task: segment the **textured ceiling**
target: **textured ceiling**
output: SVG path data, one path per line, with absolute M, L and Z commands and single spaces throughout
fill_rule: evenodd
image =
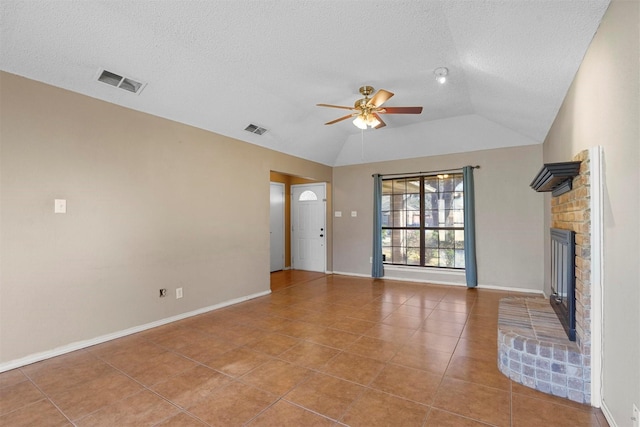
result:
M 547 133 L 610 0 L 470 0 L 324 1 L 319 0 L 153 1 L 30 1 L 0 0 L 0 69 L 127 107 L 332 166 L 540 143 Z M 360 96 L 357 88 L 366 84 L 396 93 L 384 106 L 424 106 L 422 115 L 384 115 L 388 127 L 361 132 L 347 120 L 331 126 L 322 124 L 344 115 L 347 111 L 314 106 L 323 103 L 351 106 Z M 99 67 L 148 83 L 139 96 L 95 81 Z M 450 80 L 442 86 L 435 81 L 432 70 L 443 65 L 450 69 Z M 262 137 L 242 130 L 250 123 L 269 129 Z

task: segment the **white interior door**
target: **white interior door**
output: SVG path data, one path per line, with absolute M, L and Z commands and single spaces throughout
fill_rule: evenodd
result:
M 270 272 L 284 270 L 285 245 L 284 226 L 285 221 L 284 217 L 285 207 L 285 189 L 284 184 L 271 182 L 270 185 Z
M 291 185 L 292 201 L 292 213 L 291 218 L 292 232 L 292 256 L 293 268 L 297 269 L 322 272 L 326 272 L 326 226 L 325 222 L 326 214 L 326 183 Z

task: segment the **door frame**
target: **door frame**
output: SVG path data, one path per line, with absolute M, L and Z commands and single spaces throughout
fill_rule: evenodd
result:
M 286 198 L 286 188 L 284 183 L 270 181 L 270 272 L 282 270 L 286 269 L 286 263 L 285 256 L 286 252 L 285 237 L 286 233 L 285 226 Z M 278 212 L 281 217 L 282 224 L 281 225 L 282 235 L 280 236 L 281 240 L 282 256 L 280 262 L 282 267 L 275 270 L 271 269 L 273 268 L 272 262 L 273 253 L 272 249 L 273 231 L 271 228 L 271 222 L 273 215 L 274 207 L 272 203 L 273 193 L 273 188 L 274 186 L 278 187 L 278 191 L 281 191 L 282 199 L 281 212 Z

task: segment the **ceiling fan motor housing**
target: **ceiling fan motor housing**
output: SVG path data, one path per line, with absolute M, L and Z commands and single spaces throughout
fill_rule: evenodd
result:
M 374 89 L 372 86 L 363 86 L 361 87 L 360 87 L 359 91 L 363 96 L 367 97 L 371 94 L 373 93 Z

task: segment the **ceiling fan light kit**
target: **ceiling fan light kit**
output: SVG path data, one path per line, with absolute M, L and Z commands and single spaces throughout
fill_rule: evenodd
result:
M 375 116 L 371 115 L 360 114 L 353 120 L 353 124 L 360 129 L 364 130 L 368 127 L 375 128 L 380 125 L 380 121 L 375 118 Z
M 374 92 L 374 88 L 370 86 L 361 86 L 359 92 L 365 97 L 354 102 L 354 107 L 350 107 L 327 104 L 317 104 L 317 106 L 350 110 L 353 112 L 324 124 L 329 125 L 354 117 L 353 124 L 360 129 L 364 130 L 368 127 L 376 129 L 386 126 L 379 114 L 420 114 L 422 111 L 422 107 L 382 107 L 383 104 L 395 94 L 383 89 L 378 90 L 371 99 L 369 96 Z

